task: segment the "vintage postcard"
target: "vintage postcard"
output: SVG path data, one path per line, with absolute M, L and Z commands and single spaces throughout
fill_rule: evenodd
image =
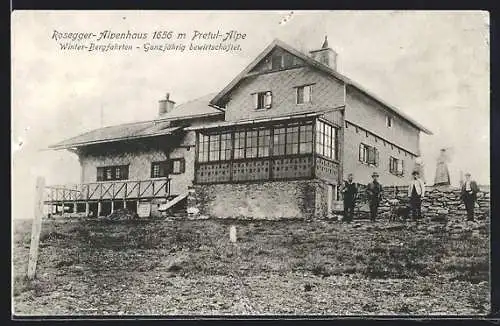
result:
M 94 317 L 107 316 L 343 316 L 485 316 L 490 313 L 489 36 L 489 13 L 477 11 L 136 11 L 13 11 L 12 16 L 12 310 L 13 318 L 32 316 Z

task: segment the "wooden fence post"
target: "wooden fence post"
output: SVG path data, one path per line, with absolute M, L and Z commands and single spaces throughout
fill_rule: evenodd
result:
M 29 279 L 33 279 L 36 274 L 36 266 L 38 257 L 38 253 L 43 211 L 43 193 L 45 186 L 45 179 L 42 177 L 38 177 L 37 180 L 36 185 L 35 206 L 33 219 L 31 239 L 29 258 L 27 275 Z

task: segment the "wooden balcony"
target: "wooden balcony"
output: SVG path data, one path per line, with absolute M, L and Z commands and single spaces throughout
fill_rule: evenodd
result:
M 44 201 L 47 204 L 51 204 L 75 202 L 107 201 L 120 200 L 137 200 L 144 199 L 167 198 L 170 194 L 170 178 L 157 178 L 145 180 L 130 180 L 108 181 L 97 182 L 81 184 L 56 186 L 45 186 Z

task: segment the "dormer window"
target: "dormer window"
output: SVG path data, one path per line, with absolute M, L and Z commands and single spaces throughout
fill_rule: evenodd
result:
M 393 120 L 391 116 L 386 116 L 386 126 L 389 128 L 391 128 L 393 124 Z
M 296 88 L 296 103 L 299 104 L 311 103 L 312 101 L 312 85 L 308 85 L 304 86 L 301 86 Z
M 271 108 L 272 104 L 272 92 L 268 91 L 264 92 L 253 93 L 254 101 L 254 107 L 256 110 L 267 109 Z
M 272 56 L 272 70 L 277 70 L 282 68 L 283 66 L 283 56 L 279 55 L 276 55 Z

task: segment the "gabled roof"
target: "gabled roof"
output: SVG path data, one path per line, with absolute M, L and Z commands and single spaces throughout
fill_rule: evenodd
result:
M 218 93 L 212 93 L 201 97 L 178 105 L 174 107 L 171 111 L 159 116 L 157 120 L 171 119 L 194 118 L 192 117 L 223 114 L 223 111 L 209 106 L 210 100 Z
M 208 106 L 208 102 L 216 93 L 212 93 L 196 99 L 175 106 L 171 111 L 153 120 L 110 126 L 93 130 L 49 146 L 50 149 L 63 149 L 88 145 L 102 143 L 156 136 L 170 134 L 182 128 L 180 127 L 169 127 L 170 121 L 222 114 L 223 111 Z
M 142 122 L 123 124 L 96 129 L 63 141 L 48 147 L 51 149 L 63 149 L 101 143 L 105 143 L 124 140 L 135 139 L 154 136 L 171 134 L 182 127 L 168 127 L 168 122 L 145 121 L 147 122 Z
M 220 107 L 220 103 L 232 89 L 238 85 L 256 65 L 258 65 L 275 47 L 279 47 L 285 50 L 303 60 L 309 65 L 334 77 L 342 81 L 347 85 L 354 87 L 382 105 L 420 130 L 428 134 L 432 134 L 432 132 L 410 117 L 395 107 L 387 103 L 357 83 L 336 71 L 305 54 L 297 50 L 278 39 L 275 39 L 272 43 L 265 48 L 243 71 L 239 74 L 220 92 L 210 101 L 210 104 L 215 106 Z

